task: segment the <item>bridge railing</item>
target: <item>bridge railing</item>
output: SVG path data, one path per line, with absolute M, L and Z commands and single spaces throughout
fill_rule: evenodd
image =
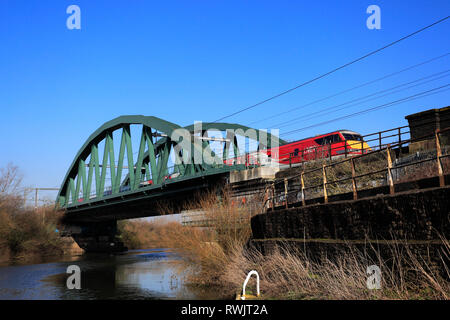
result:
M 308 170 L 303 169 L 300 174 L 274 181 L 271 187 L 267 191 L 271 194 L 266 196 L 264 207 L 268 209 L 283 205 L 288 207 L 290 195 L 295 194 L 293 203 L 300 203 L 306 205 L 308 191 L 313 190 L 313 198 L 323 198 L 323 203 L 328 203 L 330 194 L 336 194 L 352 192 L 354 200 L 358 199 L 360 190 L 383 186 L 389 186 L 389 194 L 395 194 L 395 180 L 399 180 L 401 173 L 407 167 L 421 165 L 428 162 L 434 162 L 437 168 L 419 167 L 417 171 L 413 170 L 412 179 L 419 173 L 428 177 L 439 176 L 439 186 L 445 186 L 443 159 L 450 157 L 449 148 L 441 146 L 441 135 L 450 131 L 450 127 L 442 130 L 436 130 L 434 134 L 423 136 L 413 140 L 409 139 L 403 140 L 393 144 L 382 145 L 378 148 L 367 153 L 353 156 L 339 161 L 326 163 L 326 159 L 320 164 L 316 163 L 315 168 Z M 410 155 L 404 158 L 392 159 L 401 154 L 402 146 L 412 143 L 427 140 L 434 140 L 435 149 L 424 152 Z M 356 164 L 358 160 L 366 172 L 358 174 Z M 284 189 L 277 196 L 276 186 L 284 183 Z M 329 170 L 340 166 L 334 176 L 330 177 Z M 295 181 L 293 190 L 289 192 L 289 185 L 291 181 Z M 360 182 L 365 184 L 365 188 L 358 188 Z M 331 190 L 333 185 L 338 186 Z M 352 182 L 350 187 L 347 183 Z
M 306 162 L 318 160 L 329 159 L 345 158 L 368 153 L 374 150 L 383 149 L 389 144 L 401 144 L 405 146 L 410 137 L 409 125 L 364 135 L 361 141 L 356 143 L 354 142 L 341 141 L 336 143 L 298 149 L 293 152 L 278 154 L 277 163 L 283 165 L 287 165 L 290 167 Z M 235 164 L 245 164 L 248 168 L 261 165 L 258 159 L 267 155 L 267 151 L 260 151 L 248 152 L 244 154 L 226 159 L 224 163 Z
M 409 130 L 409 126 L 404 126 L 386 130 L 377 132 L 369 134 L 362 136 L 363 140 L 369 144 L 370 143 L 372 149 L 381 149 L 386 148 L 388 144 L 400 144 L 404 140 L 409 140 L 409 136 L 410 132 Z
M 310 147 L 299 150 L 296 154 L 291 152 L 291 153 L 280 154 L 280 161 L 288 162 L 290 168 L 297 163 L 301 163 L 309 161 L 328 159 L 345 158 L 368 153 L 372 151 L 385 148 L 389 145 L 402 144 L 403 147 L 408 143 L 410 136 L 409 125 L 395 128 L 368 134 L 363 136 L 361 141 L 357 143 L 353 142 L 350 143 L 342 141 L 337 145 L 335 143 L 322 146 Z
M 401 145 L 400 152 L 404 152 L 410 141 L 410 130 L 408 125 L 363 135 L 361 141 L 357 143 L 353 142 L 350 143 L 342 141 L 339 143 L 335 143 L 300 149 L 293 152 L 278 154 L 277 161 L 279 165 L 293 167 L 307 162 L 319 160 L 332 160 L 351 157 L 358 155 L 366 154 L 379 149 L 384 149 L 389 145 L 394 146 Z M 231 157 L 225 160 L 226 163 L 233 163 L 244 164 L 249 168 L 261 165 L 257 160 L 255 164 L 255 160 L 268 155 L 266 151 L 261 151 L 247 152 L 236 157 Z M 419 126 L 428 126 L 435 122 L 424 122 Z

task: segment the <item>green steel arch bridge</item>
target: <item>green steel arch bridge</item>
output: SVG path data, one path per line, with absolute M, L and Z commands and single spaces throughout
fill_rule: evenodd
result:
M 122 251 L 124 246 L 116 239 L 116 220 L 159 215 L 162 207 L 171 208 L 177 213 L 199 193 L 227 183 L 229 172 L 248 169 L 247 161 L 235 161 L 249 151 L 249 146 L 253 145 L 256 152 L 286 143 L 275 135 L 238 124 L 224 123 L 201 123 L 183 127 L 153 116 L 131 115 L 118 117 L 104 124 L 91 134 L 75 156 L 63 180 L 56 199 L 56 205 L 65 212 L 63 220 L 68 227 L 70 233 L 82 248 L 88 251 Z M 255 162 L 254 166 L 258 166 L 262 162 Z

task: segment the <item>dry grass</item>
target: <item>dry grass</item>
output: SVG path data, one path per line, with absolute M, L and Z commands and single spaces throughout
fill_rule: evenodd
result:
M 42 207 L 37 210 L 30 210 L 22 209 L 14 210 L 0 206 L 0 260 L 21 259 L 30 259 L 36 256 L 58 255 L 63 253 L 63 245 L 60 236 L 55 231 L 60 219 L 60 214 L 50 207 Z
M 249 270 L 257 270 L 261 277 L 261 287 L 264 298 L 291 299 L 448 299 L 450 295 L 449 282 L 443 279 L 434 269 L 430 268 L 425 258 L 406 247 L 396 244 L 389 246 L 391 260 L 387 262 L 382 259 L 377 249 L 369 246 L 363 252 L 350 245 L 344 246 L 334 259 L 326 259 L 318 262 L 305 255 L 303 251 L 288 245 L 279 246 L 272 253 L 265 255 L 246 245 L 251 236 L 250 219 L 256 212 L 249 209 L 250 205 L 234 205 L 230 198 L 225 194 L 218 197 L 211 193 L 197 203 L 211 221 L 210 228 L 185 227 L 177 223 L 160 224 L 145 222 L 122 222 L 123 240 L 128 245 L 132 244 L 135 248 L 154 247 L 165 247 L 175 249 L 185 257 L 185 261 L 192 271 L 188 279 L 193 285 L 220 286 L 221 293 L 227 297 L 231 297 L 242 288 L 242 284 Z M 382 290 L 367 290 L 367 282 L 366 267 L 373 264 L 380 266 L 382 273 Z M 443 260 L 448 261 L 450 254 L 450 247 L 448 241 L 443 239 L 445 250 Z M 447 279 L 450 279 L 450 274 L 447 269 Z M 411 272 L 415 275 L 411 281 Z
M 223 281 L 232 284 L 237 288 L 241 287 L 247 273 L 251 270 L 257 270 L 261 278 L 261 289 L 263 298 L 294 299 L 333 299 L 337 300 L 376 299 L 450 299 L 450 284 L 447 280 L 443 279 L 441 274 L 430 268 L 423 257 L 419 256 L 407 247 L 403 250 L 397 245 L 390 246 L 393 260 L 388 263 L 382 259 L 375 248 L 369 248 L 365 251 L 360 251 L 349 245 L 344 248 L 332 259 L 326 259 L 320 262 L 315 262 L 302 251 L 287 245 L 276 248 L 271 254 L 264 256 L 255 250 L 246 250 L 236 251 L 231 259 L 225 273 L 222 277 Z M 366 268 L 374 264 L 380 267 L 382 276 L 381 290 L 369 290 L 366 283 L 367 279 Z M 446 242 L 446 255 L 450 252 L 448 242 Z M 368 256 L 376 256 L 373 261 Z M 450 275 L 446 269 L 448 279 Z
M 41 207 L 36 210 L 27 209 L 23 207 L 23 198 L 18 196 L 21 177 L 17 167 L 9 165 L 5 168 L 0 168 L 0 261 L 7 261 L 13 259 L 31 259 L 37 256 L 56 255 L 63 253 L 63 247 L 62 242 L 59 236 L 55 231 L 62 215 L 51 206 Z

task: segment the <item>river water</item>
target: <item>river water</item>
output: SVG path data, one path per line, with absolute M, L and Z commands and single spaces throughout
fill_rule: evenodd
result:
M 116 255 L 98 254 L 86 254 L 58 259 L 44 263 L 0 266 L 0 300 L 33 299 L 69 300 L 76 299 L 220 299 L 217 288 L 201 289 L 187 285 L 186 280 L 187 270 L 183 266 L 181 257 L 169 249 L 150 249 L 146 250 L 135 250 Z M 80 267 L 81 273 L 81 289 L 68 289 L 66 282 L 70 274 L 66 273 L 69 265 L 76 265 Z

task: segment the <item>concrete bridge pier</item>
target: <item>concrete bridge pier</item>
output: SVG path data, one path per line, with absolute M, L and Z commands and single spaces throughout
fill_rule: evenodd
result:
M 67 225 L 66 230 L 80 247 L 87 252 L 123 252 L 127 250 L 123 243 L 117 236 L 117 220 L 109 220 L 111 221 L 93 222 L 81 222 L 74 224 Z

